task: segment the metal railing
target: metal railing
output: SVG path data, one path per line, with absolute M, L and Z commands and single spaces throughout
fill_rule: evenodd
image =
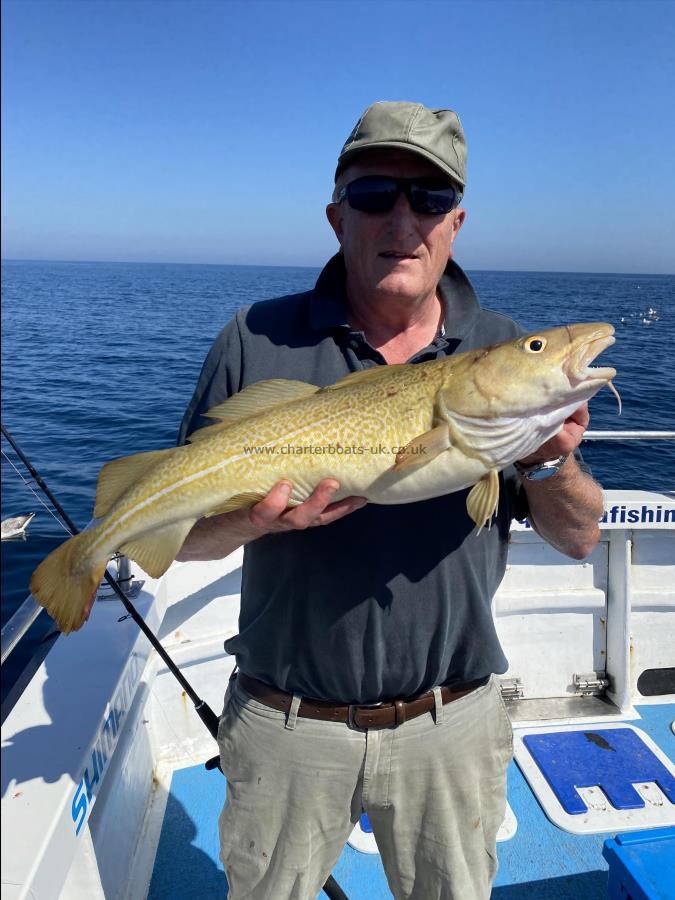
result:
M 1 661 L 3 665 L 16 646 L 43 610 L 31 593 L 2 628 L 1 635 Z
M 22 638 L 44 609 L 34 598 L 32 594 L 30 594 L 2 628 L 1 633 L 1 665 L 5 662 Z M 120 555 L 112 558 L 117 567 L 117 572 L 111 573 L 118 585 L 122 588 L 129 599 L 133 599 L 139 592 L 144 582 L 132 579 L 129 559 L 125 556 Z M 117 599 L 112 590 L 105 590 L 109 587 L 104 580 L 97 596 L 97 600 Z
M 643 440 L 675 440 L 675 431 L 587 431 L 584 435 L 583 440 L 626 440 L 630 441 Z

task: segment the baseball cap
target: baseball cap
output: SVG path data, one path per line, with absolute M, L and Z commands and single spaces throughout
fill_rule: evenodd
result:
M 384 148 L 401 149 L 418 154 L 433 163 L 464 188 L 466 184 L 466 141 L 458 115 L 451 109 L 430 109 L 421 104 L 402 101 L 379 101 L 368 107 L 359 119 L 340 152 L 335 179 L 357 154 L 367 150 Z

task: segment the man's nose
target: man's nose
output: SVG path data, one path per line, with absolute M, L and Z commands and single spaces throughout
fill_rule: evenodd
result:
M 417 223 L 417 217 L 411 207 L 408 199 L 404 191 L 401 191 L 398 196 L 394 205 L 389 215 L 388 225 L 392 234 L 403 233 L 408 233 L 416 227 Z

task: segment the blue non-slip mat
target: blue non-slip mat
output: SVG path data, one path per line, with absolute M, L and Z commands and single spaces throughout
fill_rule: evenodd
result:
M 602 856 L 603 841 L 615 834 L 578 836 L 561 831 L 547 819 L 517 766 L 512 762 L 508 776 L 508 798 L 518 823 L 518 830 L 512 839 L 498 845 L 499 868 L 492 896 L 497 900 L 607 900 L 607 864 Z M 227 893 L 226 881 L 219 858 L 218 818 L 225 797 L 226 780 L 218 770 L 207 772 L 201 764 L 173 772 L 148 900 L 224 900 Z M 391 900 L 379 855 L 365 855 L 347 846 L 332 873 L 351 900 Z M 670 728 L 675 712 L 673 704 L 637 707 L 642 718 L 634 724 L 644 731 L 672 758 L 675 754 L 675 737 Z M 322 891 L 320 900 L 327 900 Z
M 172 779 L 147 900 L 225 900 L 227 893 L 227 882 L 219 856 L 218 818 L 226 795 L 226 780 L 218 770 L 206 771 L 203 764 L 173 771 Z M 391 900 L 379 855 L 364 855 L 346 846 L 333 873 L 350 900 Z M 320 900 L 326 900 L 326 895 L 321 891 Z
M 225 798 L 226 782 L 219 770 L 206 771 L 202 764 L 187 768 L 174 770 L 147 900 L 205 900 L 209 898 L 225 898 L 227 894 L 227 883 L 219 856 L 218 818 Z
M 603 842 L 617 833 L 576 835 L 563 831 L 548 820 L 519 768 L 513 761 L 508 771 L 508 799 L 518 823 L 517 832 L 511 840 L 498 844 L 499 867 L 493 888 L 492 900 L 593 900 L 607 900 L 608 881 L 607 864 L 602 855 Z M 675 704 L 657 704 L 636 707 L 642 719 L 632 723 L 651 737 L 670 759 L 675 758 L 675 739 L 670 724 L 675 717 Z

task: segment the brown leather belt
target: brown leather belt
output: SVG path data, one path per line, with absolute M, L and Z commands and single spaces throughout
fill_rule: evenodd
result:
M 313 719 L 345 723 L 364 729 L 378 729 L 396 727 L 435 708 L 435 700 L 433 690 L 407 700 L 397 700 L 371 705 L 341 704 L 303 697 L 298 710 L 298 716 Z M 274 709 L 288 713 L 291 707 L 292 695 L 281 691 L 239 671 L 236 677 L 243 690 L 262 703 Z M 488 682 L 490 676 L 464 685 L 441 686 L 441 697 L 444 705 L 465 696 Z

